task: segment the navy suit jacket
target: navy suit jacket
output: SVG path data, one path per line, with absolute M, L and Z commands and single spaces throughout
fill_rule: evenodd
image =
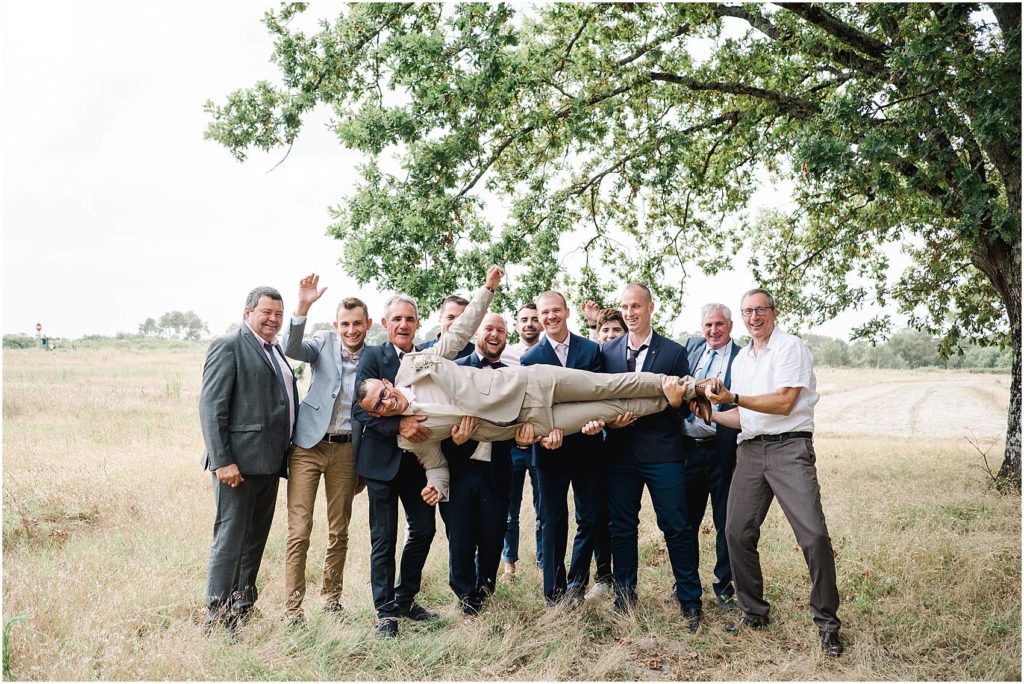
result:
M 737 448 L 737 438 L 740 431 L 719 424 L 716 428 L 716 447 L 722 456 L 730 456 L 734 461 Z M 702 337 L 690 337 L 685 344 L 688 355 L 688 361 L 690 368 L 696 370 L 700 359 L 704 353 L 707 346 L 706 340 Z M 730 357 L 727 362 L 726 371 L 722 379 L 725 387 L 731 388 L 731 371 L 733 362 L 740 350 L 740 346 L 733 339 Z M 715 409 L 722 411 L 730 409 L 732 405 L 719 404 Z
M 458 354 L 455 358 L 455 360 L 461 359 L 467 357 L 475 351 L 475 343 L 471 340 Z M 438 339 L 436 336 L 435 338 L 421 343 L 415 346 L 415 351 L 422 351 L 431 348 L 436 345 Z
M 549 450 L 537 445 L 533 446 L 533 462 L 542 467 L 553 467 L 557 465 L 571 465 L 569 458 L 582 457 L 592 460 L 593 450 L 598 448 L 602 440 L 600 435 L 591 436 L 576 434 L 565 437 L 562 447 L 556 450 Z M 603 372 L 605 369 L 599 344 L 571 332 L 569 336 L 569 348 L 565 367 L 594 372 Z M 524 366 L 545 364 L 550 365 L 562 365 L 549 340 L 544 338 L 525 352 L 519 362 Z
M 506 491 L 510 489 L 512 476 L 511 451 L 515 440 L 506 440 L 491 443 L 491 481 L 496 490 Z M 449 469 L 453 480 L 469 461 L 479 443 L 474 440 L 469 440 L 462 445 L 457 445 L 449 438 L 442 443 L 442 450 L 449 463 Z M 481 359 L 475 350 L 470 355 L 459 358 L 454 362 L 458 365 L 479 368 Z M 492 369 L 481 369 L 481 372 L 492 372 Z
M 401 416 L 374 417 L 365 412 L 355 400 L 352 407 L 352 418 L 363 426 L 362 435 L 356 454 L 356 470 L 358 475 L 377 480 L 390 481 L 397 475 L 403 451 L 396 445 Z M 355 382 L 357 387 L 365 378 L 384 379 L 394 382 L 400 363 L 394 347 L 389 340 L 379 345 L 368 346 L 362 351 L 357 369 Z
M 674 409 L 670 407 L 661 412 L 640 418 L 630 427 L 607 431 L 609 447 L 612 454 L 629 453 L 638 461 L 646 463 L 664 463 L 684 460 L 684 442 L 681 421 L 689 413 L 688 409 Z M 689 371 L 686 349 L 678 343 L 654 332 L 641 370 L 678 376 L 688 375 Z M 626 362 L 628 333 L 604 344 L 602 351 L 605 371 L 612 373 L 627 372 Z

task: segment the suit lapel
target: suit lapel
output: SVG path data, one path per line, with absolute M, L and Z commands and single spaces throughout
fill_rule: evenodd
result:
M 655 332 L 653 332 L 648 350 L 641 370 L 648 373 L 657 360 L 657 355 L 660 345 L 660 336 Z M 628 337 L 624 335 L 623 337 Z
M 571 332 L 568 339 L 569 345 L 566 364 L 566 368 L 578 368 L 577 363 L 582 345 L 580 343 L 580 338 L 573 334 Z
M 689 369 L 691 376 L 695 376 L 698 363 L 705 350 L 707 345 L 706 341 L 698 344 L 690 351 L 688 359 Z
M 605 344 L 606 357 L 608 361 L 607 368 L 608 372 L 619 373 L 626 371 L 626 353 L 625 349 L 627 334 Z
M 732 346 L 732 350 L 728 361 L 724 379 L 723 381 L 726 387 L 731 387 L 731 368 L 736 355 L 739 353 L 739 347 L 735 341 L 731 341 Z
M 240 332 L 242 337 L 257 353 L 266 365 L 269 370 L 274 371 L 273 367 L 267 355 L 262 342 L 258 340 L 245 323 L 243 323 L 243 326 Z

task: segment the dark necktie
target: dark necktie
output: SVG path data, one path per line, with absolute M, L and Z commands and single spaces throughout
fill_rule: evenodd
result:
M 276 357 L 275 346 L 269 343 L 264 343 L 263 346 L 268 353 L 272 364 L 280 387 L 286 392 L 284 385 L 284 381 L 279 363 Z
M 627 345 L 627 359 L 626 364 L 628 372 L 635 372 L 636 368 L 636 361 L 639 354 L 648 348 L 648 345 L 644 344 L 639 347 L 640 348 L 635 350 Z

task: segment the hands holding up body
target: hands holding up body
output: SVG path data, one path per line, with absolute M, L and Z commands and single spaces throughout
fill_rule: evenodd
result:
M 561 447 L 564 439 L 564 433 L 561 429 L 555 428 L 546 436 L 541 436 L 535 435 L 533 423 L 524 423 L 517 428 L 514 439 L 517 447 L 524 449 L 530 445 L 538 442 L 545 448 L 551 450 L 557 449 Z

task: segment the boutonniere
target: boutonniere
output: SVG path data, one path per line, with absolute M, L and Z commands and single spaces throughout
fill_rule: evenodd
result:
M 438 365 L 439 359 L 436 354 L 424 354 L 422 355 L 416 355 L 413 360 L 413 369 L 416 371 L 422 371 Z

